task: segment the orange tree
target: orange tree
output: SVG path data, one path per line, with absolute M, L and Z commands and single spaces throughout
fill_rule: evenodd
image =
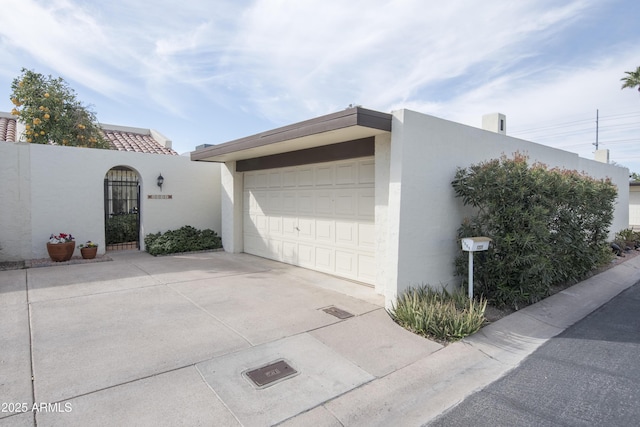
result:
M 97 123 L 96 116 L 89 108 L 77 100 L 75 93 L 62 78 L 43 75 L 23 68 L 21 75 L 13 80 L 11 87 L 12 91 L 10 98 L 15 107 L 11 111 L 25 126 L 25 140 L 31 143 L 110 149 L 109 145 Z

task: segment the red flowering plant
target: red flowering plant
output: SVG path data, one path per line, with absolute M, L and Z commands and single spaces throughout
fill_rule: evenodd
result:
M 63 233 L 59 233 L 58 235 L 51 234 L 50 238 L 49 239 L 49 243 L 54 244 L 73 242 L 75 241 L 74 237 L 70 234 Z

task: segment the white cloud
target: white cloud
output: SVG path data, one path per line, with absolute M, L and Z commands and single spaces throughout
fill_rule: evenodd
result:
M 56 0 L 44 6 L 40 3 L 32 0 L 24 0 L 12 3 L 11 14 L 0 14 L 0 34 L 5 42 L 15 50 L 22 50 L 57 73 L 64 75 L 69 79 L 78 81 L 105 94 L 123 92 L 125 87 L 120 83 L 105 70 L 107 64 L 103 57 L 113 54 L 112 46 L 95 20 L 91 16 L 68 0 Z M 20 70 L 14 70 L 16 75 Z
M 375 108 L 386 109 L 399 103 L 414 102 L 419 91 L 448 79 L 460 76 L 480 65 L 498 70 L 501 64 L 519 60 L 536 52 L 523 52 L 523 48 L 531 49 L 535 42 L 549 38 L 573 21 L 590 3 L 583 1 L 575 1 L 559 7 L 552 2 L 519 2 L 510 4 L 454 1 L 433 5 L 408 0 L 404 1 L 370 1 L 348 2 L 337 1 L 295 2 L 275 1 L 254 3 L 241 17 L 236 37 L 231 40 L 225 63 L 231 69 L 240 69 L 240 73 L 232 74 L 232 84 L 241 87 L 263 114 L 276 122 L 293 115 L 302 108 L 305 115 L 320 114 L 352 102 Z

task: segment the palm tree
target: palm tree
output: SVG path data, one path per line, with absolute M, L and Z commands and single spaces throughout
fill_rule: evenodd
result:
M 628 71 L 624 73 L 628 75 L 620 80 L 624 82 L 621 89 L 628 88 L 633 88 L 638 87 L 638 91 L 640 91 L 640 66 L 634 71 Z

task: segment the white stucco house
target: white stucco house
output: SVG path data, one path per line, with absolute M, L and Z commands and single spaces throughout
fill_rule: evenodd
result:
M 458 251 L 456 232 L 468 211 L 456 197 L 451 185 L 456 169 L 518 151 L 529 156 L 530 161 L 584 172 L 596 178 L 610 178 L 619 190 L 611 233 L 629 226 L 629 190 L 627 169 L 581 158 L 575 154 L 507 136 L 505 116 L 498 114 L 487 115 L 483 120 L 484 129 L 478 129 L 408 110 L 386 113 L 355 107 L 338 112 L 218 145 L 204 146 L 191 153 L 191 159 L 198 162 L 221 162 L 221 233 L 225 251 L 248 253 L 328 273 L 367 284 L 376 292 L 384 295 L 388 305 L 407 287 L 423 284 L 434 286 L 452 286 L 460 282 L 454 275 L 453 260 Z
M 404 109 L 388 113 L 355 107 L 218 145 L 200 146 L 187 157 L 175 155 L 168 140 L 150 129 L 103 125 L 103 131 L 116 150 L 101 150 L 19 143 L 20 129 L 10 114 L 0 112 L 0 237 L 0 261 L 46 257 L 45 243 L 50 233 L 72 232 L 80 242 L 90 239 L 98 242 L 104 254 L 105 240 L 103 231 L 110 211 L 107 186 L 110 171 L 127 171 L 139 188 L 136 210 L 140 218 L 140 249 L 144 250 L 143 235 L 187 225 L 216 230 L 222 237 L 225 251 L 243 252 L 331 274 L 367 285 L 391 304 L 406 287 L 424 284 L 452 287 L 461 282 L 454 274 L 453 262 L 460 244 L 455 233 L 469 210 L 456 198 L 451 183 L 458 168 L 517 152 L 528 154 L 530 161 L 584 172 L 596 178 L 609 178 L 619 188 L 611 234 L 630 226 L 628 169 L 585 159 L 575 154 L 507 136 L 505 116 L 496 113 L 483 117 L 483 130 Z M 162 188 L 156 184 L 160 173 L 165 178 Z

